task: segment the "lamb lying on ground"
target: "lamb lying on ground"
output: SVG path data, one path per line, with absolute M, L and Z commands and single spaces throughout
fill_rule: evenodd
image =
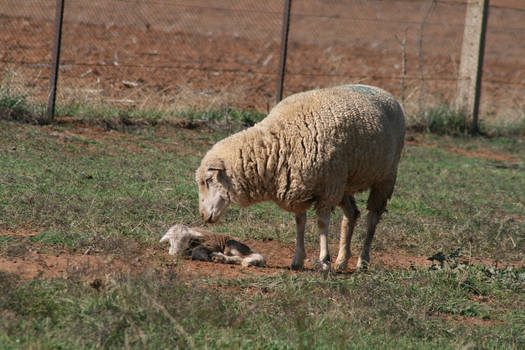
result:
M 229 264 L 239 264 L 245 267 L 250 266 L 265 266 L 265 258 L 260 254 L 251 250 L 248 246 L 236 240 L 229 236 L 218 234 L 204 230 L 200 228 L 190 227 L 178 224 L 171 227 L 159 242 L 170 242 L 169 254 L 191 256 L 191 260 L 196 260 Z

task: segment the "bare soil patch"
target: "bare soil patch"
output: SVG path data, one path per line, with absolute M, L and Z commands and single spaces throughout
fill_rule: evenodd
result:
M 505 154 L 492 151 L 482 147 L 478 146 L 476 150 L 471 150 L 471 151 L 449 145 L 445 147 L 447 151 L 468 157 L 477 158 L 495 161 L 502 162 L 510 162 L 515 163 L 521 161 L 514 157 Z
M 469 150 L 465 149 L 452 145 L 445 145 L 444 148 L 447 152 L 458 154 L 466 157 L 482 159 L 500 162 L 520 163 L 520 159 L 517 158 L 504 153 L 502 153 L 487 149 L 483 147 L 479 146 L 474 150 Z M 412 145 L 424 147 L 429 148 L 436 148 L 437 144 L 435 143 L 427 142 L 421 139 L 420 135 L 409 134 L 406 138 L 405 143 L 408 145 Z
M 36 231 L 20 231 L 14 232 L 3 230 L 0 234 L 10 236 L 16 240 L 7 251 L 0 254 L 0 270 L 16 274 L 23 280 L 38 278 L 50 279 L 59 277 L 80 279 L 89 283 L 104 283 L 119 276 L 140 274 L 150 270 L 157 274 L 174 273 L 185 279 L 199 278 L 232 279 L 248 277 L 269 276 L 285 273 L 294 274 L 311 273 L 319 251 L 307 248 L 307 258 L 304 271 L 296 272 L 289 269 L 294 250 L 294 245 L 272 240 L 264 241 L 249 240 L 245 241 L 251 248 L 263 254 L 267 261 L 267 267 L 246 267 L 180 259 L 169 255 L 167 246 L 144 246 L 127 254 L 118 254 L 92 253 L 89 249 L 84 252 L 79 252 L 62 249 L 57 249 L 32 242 L 27 238 Z M 429 267 L 433 264 L 426 256 L 416 255 L 401 251 L 393 253 L 373 251 L 371 259 L 374 266 L 389 269 L 403 269 L 413 267 Z M 341 277 L 354 273 L 359 250 L 354 250 L 347 271 L 336 274 Z M 490 260 L 471 259 L 470 263 L 494 264 Z M 331 244 L 330 249 L 334 254 L 337 250 L 336 244 Z

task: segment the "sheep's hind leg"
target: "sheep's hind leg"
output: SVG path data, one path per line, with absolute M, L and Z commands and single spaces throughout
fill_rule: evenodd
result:
M 357 270 L 366 270 L 370 263 L 370 251 L 376 228 L 382 214 L 385 210 L 388 196 L 385 191 L 379 191 L 373 187 L 369 196 L 367 206 L 368 211 L 367 220 L 367 235 L 360 255 L 357 264 Z
M 331 266 L 331 260 L 328 247 L 328 235 L 330 220 L 330 215 L 329 213 L 326 215 L 318 215 L 319 241 L 320 239 L 320 250 L 319 263 L 321 270 L 326 271 L 330 270 Z
M 351 242 L 355 226 L 360 213 L 357 207 L 354 197 L 346 194 L 340 204 L 344 214 L 341 225 L 341 229 L 338 256 L 335 265 L 335 270 L 340 271 L 345 270 L 351 255 Z
M 296 214 L 296 244 L 294 257 L 291 264 L 291 270 L 299 270 L 303 269 L 304 265 L 304 261 L 306 257 L 306 253 L 304 245 L 304 236 L 306 225 L 306 213 Z

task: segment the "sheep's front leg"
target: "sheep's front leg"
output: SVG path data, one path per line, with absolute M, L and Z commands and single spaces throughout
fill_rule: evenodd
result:
M 303 269 L 304 265 L 304 261 L 306 257 L 306 253 L 304 245 L 304 236 L 306 225 L 306 213 L 296 214 L 296 244 L 294 257 L 291 265 L 291 269 L 295 270 L 299 270 Z
M 328 235 L 330 220 L 330 214 L 322 216 L 318 216 L 318 222 L 320 245 L 320 253 L 319 260 L 320 268 L 325 271 L 330 270 L 331 266 L 331 260 L 328 247 Z

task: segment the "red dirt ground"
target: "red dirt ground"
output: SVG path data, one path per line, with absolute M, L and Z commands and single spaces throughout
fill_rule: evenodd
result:
M 100 283 L 121 276 L 140 274 L 150 270 L 156 273 L 163 273 L 174 272 L 182 278 L 188 279 L 195 278 L 221 278 L 230 279 L 255 276 L 270 276 L 284 273 L 295 274 L 313 272 L 312 265 L 318 255 L 318 251 L 307 248 L 308 258 L 303 272 L 297 272 L 289 270 L 289 265 L 293 256 L 294 244 L 287 244 L 275 241 L 259 241 L 249 240 L 245 241 L 251 248 L 262 253 L 267 261 L 267 267 L 244 267 L 237 265 L 218 264 L 175 258 L 168 254 L 168 246 L 157 245 L 139 248 L 140 253 L 132 253 L 125 256 L 118 254 L 93 253 L 88 249 L 84 252 L 78 252 L 41 245 L 30 241 L 30 237 L 39 233 L 32 231 L 19 231 L 15 232 L 2 230 L 0 235 L 11 236 L 17 243 L 11 243 L 6 252 L 0 255 L 0 271 L 6 271 L 17 275 L 24 280 L 36 278 L 76 278 L 89 283 Z M 374 266 L 390 269 L 402 269 L 412 267 L 428 267 L 433 264 L 424 256 L 411 255 L 405 252 L 392 253 L 372 251 L 372 262 Z M 354 250 L 349 265 L 349 270 L 336 275 L 343 276 L 354 273 L 358 251 Z M 482 263 L 493 266 L 493 261 L 477 259 L 471 259 L 470 263 Z M 338 247 L 331 245 L 330 250 L 335 253 Z

